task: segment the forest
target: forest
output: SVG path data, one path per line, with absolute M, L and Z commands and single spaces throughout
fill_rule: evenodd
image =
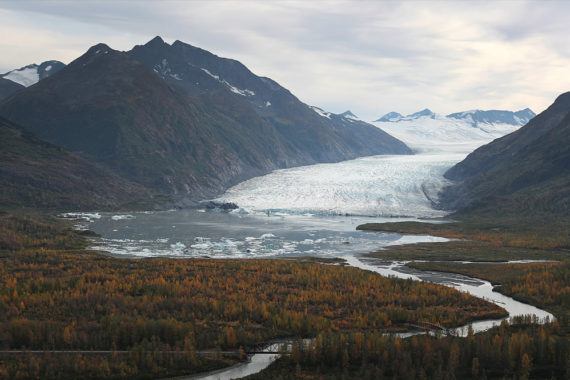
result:
M 484 333 L 470 334 L 465 338 L 418 335 L 405 339 L 397 338 L 379 333 L 321 333 L 311 344 L 295 343 L 290 355 L 284 357 L 259 374 L 248 376 L 248 380 L 276 379 L 416 379 L 568 379 L 570 375 L 570 361 L 567 337 L 562 336 L 558 323 L 537 326 L 530 318 L 519 318 L 509 323 L 505 321 L 498 327 Z
M 408 323 L 425 321 L 447 326 L 458 326 L 478 319 L 497 318 L 505 315 L 505 311 L 493 304 L 443 286 L 384 277 L 354 268 L 288 260 L 118 259 L 85 250 L 85 239 L 62 222 L 6 214 L 0 217 L 1 234 L 0 271 L 0 350 L 28 350 L 26 355 L 2 354 L 0 358 L 2 378 L 72 378 L 79 375 L 83 378 L 144 378 L 196 372 L 221 365 L 222 356 L 203 358 L 195 353 L 201 349 L 238 350 L 277 337 L 314 337 L 321 333 L 378 333 L 409 330 Z M 55 362 L 52 355 L 28 352 L 33 350 L 110 351 L 108 356 L 60 355 Z M 157 356 L 150 371 L 146 363 L 149 354 Z

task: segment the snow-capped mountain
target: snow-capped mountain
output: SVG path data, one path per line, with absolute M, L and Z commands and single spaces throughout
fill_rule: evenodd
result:
M 406 118 L 412 119 L 416 119 L 422 117 L 426 117 L 435 118 L 436 114 L 427 108 L 426 108 L 422 110 L 411 114 L 406 116 Z
M 0 76 L 6 79 L 19 84 L 25 87 L 28 87 L 47 77 L 52 75 L 66 66 L 60 61 L 53 60 L 44 62 L 39 65 L 33 64 L 17 69 L 11 71 Z
M 434 118 L 436 114 L 427 108 L 420 111 L 404 116 L 397 112 L 390 112 L 378 119 L 374 122 L 397 122 L 403 120 L 411 120 L 416 119 L 422 117 L 429 117 Z
M 404 116 L 397 112 L 389 112 L 380 118 L 374 121 L 377 122 L 382 122 L 397 121 L 403 118 Z
M 362 120 L 354 114 L 349 110 L 346 111 L 338 115 L 348 119 L 355 120 Z
M 456 113 L 445 116 L 434 113 L 427 109 L 405 116 L 392 112 L 372 123 L 376 126 L 403 141 L 417 152 L 432 152 L 439 151 L 468 153 L 480 146 L 505 135 L 513 132 L 528 122 L 535 115 L 529 108 L 517 112 L 507 111 L 485 111 L 479 110 Z
M 449 114 L 447 117 L 458 119 L 462 119 L 468 121 L 475 127 L 479 126 L 481 124 L 494 124 L 498 123 L 516 125 L 522 126 L 528 123 L 536 114 L 528 108 L 515 112 L 500 110 L 490 110 L 486 111 L 480 110 L 473 110 Z

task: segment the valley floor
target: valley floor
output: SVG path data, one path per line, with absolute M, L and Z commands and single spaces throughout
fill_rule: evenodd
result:
M 64 223 L 42 216 L 31 217 L 0 215 L 0 349 L 5 350 L 106 350 L 112 354 L 80 354 L 58 355 L 55 361 L 53 354 L 0 354 L 0 373 L 2 378 L 153 378 L 200 372 L 234 363 L 245 356 L 245 351 L 257 343 L 279 337 L 316 338 L 309 344 L 294 344 L 291 352 L 254 378 L 375 378 L 379 376 L 424 378 L 471 377 L 561 378 L 568 374 L 568 320 L 563 312 L 567 307 L 568 264 L 554 263 L 535 264 L 525 267 L 507 266 L 514 280 L 510 284 L 514 296 L 524 280 L 527 301 L 537 304 L 536 290 L 552 289 L 542 305 L 555 313 L 559 321 L 542 327 L 523 318 L 491 331 L 466 338 L 418 336 L 406 339 L 384 335 L 388 331 L 406 331 L 410 324 L 427 321 L 447 326 L 457 326 L 477 319 L 501 317 L 505 313 L 495 305 L 439 285 L 383 277 L 359 269 L 300 260 L 116 259 L 85 250 L 86 241 Z M 214 355 L 201 355 L 200 350 L 214 350 Z M 489 346 L 498 351 L 489 358 Z M 223 351 L 233 351 L 237 354 L 226 356 Z M 482 275 L 493 280 L 493 272 Z M 547 248 L 561 254 L 556 246 Z M 527 271 L 519 277 L 516 270 Z

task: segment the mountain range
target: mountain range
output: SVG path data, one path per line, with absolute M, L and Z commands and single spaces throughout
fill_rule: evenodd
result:
M 437 114 L 425 109 L 407 116 L 402 116 L 396 113 L 390 113 L 378 120 L 389 120 L 372 122 L 376 126 L 403 141 L 416 152 L 438 152 L 459 153 L 468 154 L 480 146 L 490 142 L 495 139 L 517 130 L 527 120 L 521 116 L 514 119 L 515 112 L 505 111 L 475 111 L 459 113 L 454 117 Z M 492 115 L 496 112 L 511 115 L 511 118 L 494 118 L 488 117 L 484 118 L 480 115 Z M 529 117 L 535 114 L 530 111 L 524 113 Z M 481 116 L 473 119 L 473 115 Z
M 434 119 L 437 117 L 442 118 L 442 117 L 460 120 L 468 122 L 472 126 L 478 128 L 488 125 L 501 124 L 517 126 L 523 126 L 536 115 L 533 111 L 528 108 L 516 112 L 501 110 L 476 110 L 466 111 L 449 114 L 445 116 L 441 116 L 426 108 L 426 109 L 404 116 L 396 112 L 390 112 L 373 122 L 394 122 L 409 121 L 427 117 Z
M 567 218 L 570 213 L 570 91 L 559 96 L 549 108 L 531 120 L 522 128 L 477 149 L 445 173 L 445 177 L 456 182 L 447 188 L 441 193 L 441 201 L 449 208 L 502 217 L 510 215 L 522 216 L 557 215 Z
M 324 162 L 334 162 L 366 155 L 387 154 L 412 154 L 411 150 L 402 142 L 370 124 L 342 116 L 319 112 L 301 102 L 287 90 L 269 78 L 257 77 L 238 61 L 218 57 L 206 51 L 177 41 L 170 46 L 159 37 L 128 52 L 119 52 L 103 44 L 94 45 L 86 53 L 58 71 L 44 65 L 44 71 L 54 71 L 34 84 L 16 91 L 0 102 L 0 115 L 50 143 L 74 152 L 85 160 L 108 172 L 155 194 L 172 194 L 183 200 L 195 200 L 216 195 L 237 182 L 280 168 Z

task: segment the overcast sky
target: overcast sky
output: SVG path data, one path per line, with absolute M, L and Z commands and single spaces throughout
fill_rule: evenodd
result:
M 438 113 L 448 113 L 477 108 L 516 110 L 529 107 L 538 113 L 551 104 L 557 95 L 570 89 L 570 1 L 458 1 L 450 2 L 428 1 L 191 1 L 52 1 L 0 0 L 0 73 L 33 63 L 54 59 L 68 63 L 82 54 L 92 45 L 103 41 L 116 50 L 128 50 L 159 35 L 168 43 L 178 40 L 203 48 L 221 56 L 238 59 L 256 74 L 273 78 L 306 103 L 337 113 L 350 109 L 365 120 L 375 119 L 390 111 L 408 114 L 427 107 Z

